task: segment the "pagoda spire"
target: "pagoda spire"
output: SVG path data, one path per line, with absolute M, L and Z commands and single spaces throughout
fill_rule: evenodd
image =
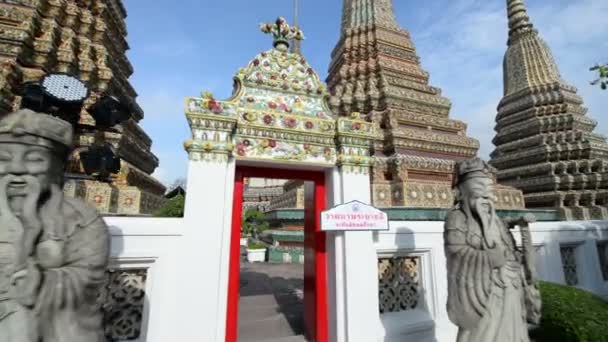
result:
M 504 64 L 504 94 L 509 95 L 530 87 L 535 87 L 543 85 L 561 84 L 565 85 L 555 61 L 550 48 L 540 36 L 538 32 L 534 27 L 528 15 L 524 0 L 507 0 L 507 11 L 509 27 L 508 49 L 505 55 Z
M 338 116 L 348 117 L 355 113 L 363 114 L 376 125 L 378 134 L 373 146 L 375 164 L 373 168 L 372 183 L 373 203 L 380 207 L 401 206 L 435 208 L 450 207 L 453 203 L 451 183 L 453 161 L 474 157 L 479 147 L 478 141 L 466 136 L 467 124 L 450 118 L 451 101 L 441 94 L 441 90 L 429 83 L 429 73 L 423 69 L 409 32 L 397 23 L 392 0 L 343 0 L 341 34 L 332 55 L 327 82 L 331 95 L 329 102 L 333 113 Z
M 533 29 L 533 25 L 528 15 L 524 0 L 507 0 L 507 6 L 509 25 L 509 37 L 513 37 L 517 33 L 529 31 Z
M 509 22 L 509 35 L 508 46 L 504 59 L 504 96 L 499 103 L 493 142 L 496 147 L 491 154 L 491 164 L 498 170 L 497 179 L 500 183 L 513 186 L 523 191 L 527 208 L 557 208 L 563 219 L 608 219 L 608 186 L 599 181 L 607 169 L 608 147 L 605 138 L 594 132 L 597 123 L 587 116 L 583 100 L 577 93 L 577 89 L 562 79 L 550 48 L 533 26 L 526 10 L 523 0 L 507 0 L 507 11 Z
M 381 27 L 397 30 L 400 29 L 394 13 L 392 0 L 344 0 L 342 30 L 344 32 L 349 29 L 374 25 Z

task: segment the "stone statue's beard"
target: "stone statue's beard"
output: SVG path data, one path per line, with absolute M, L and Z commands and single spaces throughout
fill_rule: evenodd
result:
M 42 192 L 40 191 L 28 194 L 28 196 L 13 196 L 8 198 L 10 206 L 14 214 L 22 222 L 25 234 L 23 243 L 25 247 L 26 255 L 32 255 L 36 244 L 40 241 L 41 235 L 44 231 L 44 239 L 60 239 L 64 238 L 63 216 L 62 211 L 63 197 L 63 193 L 59 185 L 53 184 L 49 190 Z
M 498 228 L 495 224 L 495 220 L 496 216 L 494 203 L 491 200 L 483 198 L 476 198 L 473 202 L 472 210 L 474 214 L 478 217 L 481 224 L 482 231 L 487 247 L 492 248 L 496 247 L 500 240 L 500 236 L 497 230 Z

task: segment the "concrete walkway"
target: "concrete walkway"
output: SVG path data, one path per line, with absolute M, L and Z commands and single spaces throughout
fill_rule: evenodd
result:
M 241 282 L 239 306 L 239 342 L 305 342 L 303 324 L 303 265 L 279 264 L 267 264 L 261 263 L 251 264 L 243 262 L 241 268 Z

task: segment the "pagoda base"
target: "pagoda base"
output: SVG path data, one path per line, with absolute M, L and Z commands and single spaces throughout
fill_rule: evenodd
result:
M 383 208 L 396 207 L 419 208 L 451 208 L 455 202 L 452 186 L 455 161 L 446 159 L 423 156 L 407 155 L 395 155 L 388 157 L 376 157 L 372 172 L 372 200 L 374 206 Z M 496 209 L 515 210 L 524 208 L 524 197 L 521 191 L 513 187 L 502 185 L 495 185 L 495 191 Z
M 453 190 L 450 183 L 446 183 L 431 181 L 409 181 L 405 182 L 377 183 L 372 184 L 373 206 L 384 208 L 395 207 L 422 208 L 449 208 L 453 206 L 455 202 Z M 507 186 L 499 185 L 495 187 L 496 209 L 507 210 L 511 210 L 524 209 L 524 197 L 520 190 Z
M 149 193 L 133 186 L 116 186 L 105 183 L 89 180 L 68 180 L 64 186 L 64 192 L 66 196 L 81 199 L 95 207 L 100 214 L 113 215 L 152 215 L 160 209 L 166 201 L 163 197 Z
M 101 214 L 106 214 L 116 212 L 117 208 L 118 192 L 116 187 L 109 184 L 88 180 L 67 180 L 64 185 L 64 194 L 69 197 L 81 199 L 92 206 Z
M 526 204 L 528 208 L 556 208 L 562 220 L 608 220 L 608 192 L 604 191 L 590 190 L 585 191 L 561 191 L 527 194 L 525 196 Z
M 117 214 L 122 215 L 154 215 L 165 203 L 165 198 L 142 190 L 132 186 L 118 187 L 118 201 Z

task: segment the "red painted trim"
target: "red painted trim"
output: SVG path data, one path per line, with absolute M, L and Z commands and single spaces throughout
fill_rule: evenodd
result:
M 327 270 L 326 247 L 326 233 L 321 231 L 321 214 L 326 208 L 325 183 L 324 174 L 315 184 L 314 204 L 314 232 L 315 242 L 314 246 L 315 254 L 315 270 L 316 304 L 315 308 L 316 314 L 316 326 L 315 341 L 323 342 L 327 342 L 329 334 L 328 326 Z
M 240 273 L 240 241 L 242 218 L 243 188 L 243 174 L 237 169 L 235 178 L 233 196 L 232 221 L 230 248 L 229 273 L 227 306 L 226 327 L 226 342 L 237 342 L 238 338 L 238 311 L 239 295 Z
M 316 266 L 315 233 L 315 198 L 314 183 L 311 189 L 305 186 L 304 225 L 304 259 L 304 321 L 305 333 L 307 340 L 316 340 L 317 323 L 316 318 L 317 299 L 316 276 L 317 271 Z
M 306 205 L 307 213 L 305 219 L 305 246 L 310 247 L 305 249 L 305 319 L 311 322 L 306 324 L 314 333 L 314 342 L 328 342 L 328 325 L 326 238 L 325 233 L 321 231 L 320 222 L 321 212 L 326 209 L 325 178 L 324 172 L 266 168 L 244 167 L 238 166 L 236 172 L 233 202 L 233 208 L 229 271 L 228 300 L 226 331 L 226 342 L 237 342 L 238 336 L 238 312 L 240 265 L 240 235 L 242 211 L 243 179 L 252 177 L 282 179 L 295 179 L 315 182 L 313 205 Z M 306 276 L 306 268 L 310 268 L 309 277 Z M 309 314 L 306 314 L 307 310 L 311 310 Z M 308 288 L 311 293 L 306 293 Z

